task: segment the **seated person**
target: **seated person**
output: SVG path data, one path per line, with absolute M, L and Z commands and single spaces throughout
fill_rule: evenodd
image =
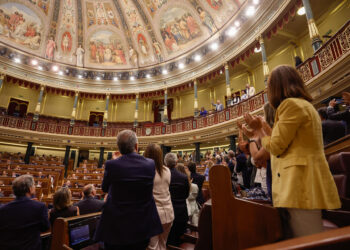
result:
M 59 217 L 71 217 L 80 215 L 78 206 L 73 206 L 71 202 L 71 193 L 70 189 L 66 187 L 63 187 L 56 191 L 53 197 L 53 209 L 50 210 L 49 214 L 49 218 L 51 226 L 52 227 L 53 227 L 55 219 Z
M 66 183 L 63 184 L 63 187 L 68 187 L 68 188 L 72 187 L 72 185 L 69 179 L 68 181 L 67 179 Z
M 324 145 L 326 145 L 346 135 L 346 125 L 344 121 L 328 120 L 327 109 L 328 108 L 324 107 L 319 109 L 318 108 L 318 112 L 322 122 L 322 127 L 323 141 Z
M 12 184 L 12 188 L 16 198 L 15 200 L 1 207 L 0 208 L 0 249 L 41 249 L 41 242 L 40 233 L 49 230 L 48 212 L 45 204 L 31 199 L 35 194 L 34 178 L 30 175 L 22 175 L 14 180 Z
M 206 111 L 204 107 L 201 107 L 200 114 L 200 116 L 204 117 L 207 116 L 208 113 L 207 110 Z
M 350 132 L 350 93 L 348 92 L 343 92 L 342 95 L 343 102 L 346 106 L 346 109 L 342 111 L 336 112 L 335 113 L 335 109 L 334 109 L 337 103 L 335 99 L 331 100 L 327 109 L 327 114 L 329 119 L 332 120 L 341 120 L 347 123 L 347 134 L 349 134 Z
M 248 95 L 246 94 L 246 90 L 242 90 L 241 93 L 241 99 L 242 101 L 248 99 Z
M 104 204 L 105 204 L 104 201 L 99 200 L 94 198 L 96 195 L 96 191 L 95 187 L 91 184 L 87 184 L 83 189 L 83 200 L 80 201 L 74 204 L 75 206 L 79 207 L 80 214 L 82 215 L 90 213 L 100 212 L 101 211 Z
M 222 105 L 220 100 L 218 99 L 216 104 L 212 103 L 213 106 L 215 106 L 215 111 L 217 111 L 218 112 L 223 110 L 223 105 Z

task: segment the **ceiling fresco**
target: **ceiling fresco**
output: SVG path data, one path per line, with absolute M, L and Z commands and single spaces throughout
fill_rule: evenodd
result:
M 48 60 L 82 68 L 119 70 L 147 67 L 171 60 L 190 52 L 202 44 L 219 30 L 238 13 L 245 0 L 146 0 L 142 1 L 132 0 L 16 0 L 12 1 L 0 0 L 0 42 L 16 49 Z

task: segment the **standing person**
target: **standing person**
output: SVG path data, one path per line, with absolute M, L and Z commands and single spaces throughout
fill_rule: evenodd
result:
M 40 233 L 48 230 L 50 226 L 48 219 L 48 211 L 45 204 L 37 201 L 31 200 L 35 193 L 35 185 L 33 177 L 30 175 L 23 175 L 16 178 L 12 183 L 12 188 L 16 198 L 14 201 L 0 207 L 0 249 L 26 249 L 41 250 L 41 242 Z
M 246 93 L 248 97 L 249 98 L 255 95 L 255 88 L 249 85 L 251 84 L 247 83 L 246 86 Z
M 215 111 L 217 111 L 218 112 L 223 110 L 223 104 L 222 106 L 220 99 L 219 101 L 218 99 L 216 104 L 214 103 L 211 104 L 214 106 L 215 106 Z
M 153 196 L 157 207 L 158 212 L 162 225 L 163 229 L 163 233 L 152 237 L 148 246 L 147 249 L 152 250 L 166 250 L 166 244 L 167 240 L 174 218 L 174 213 L 169 190 L 171 175 L 169 168 L 164 166 L 162 158 L 163 156 L 161 148 L 156 144 L 149 144 L 146 149 L 144 155 L 147 158 L 153 159 L 155 163 L 156 168 L 156 172 L 154 180 L 153 192 Z
M 169 234 L 167 244 L 177 246 L 181 243 L 180 238 L 185 231 L 188 219 L 188 214 L 186 200 L 188 198 L 190 189 L 188 178 L 187 176 L 181 173 L 175 169 L 177 158 L 174 153 L 167 153 L 164 159 L 165 165 L 170 169 L 171 175 L 171 180 L 169 189 L 170 191 L 172 204 L 174 210 L 175 218 L 173 222 L 173 225 Z
M 117 145 L 122 156 L 116 159 L 107 161 L 105 167 L 104 178 L 102 184 L 102 191 L 108 193 L 107 200 L 101 215 L 100 223 L 96 231 L 96 240 L 104 242 L 106 250 L 113 249 L 140 249 L 144 250 L 149 244 L 150 238 L 163 232 L 161 223 L 153 196 L 153 183 L 155 175 L 155 164 L 153 160 L 145 158 L 137 153 L 138 145 L 136 134 L 130 130 L 122 130 L 117 137 Z
M 261 118 L 246 115 L 245 119 L 252 131 L 244 127 L 245 133 L 251 137 L 258 136 L 262 141 L 262 146 L 271 153 L 272 187 L 273 206 L 287 209 L 290 216 L 289 222 L 294 237 L 309 235 L 323 231 L 321 209 L 338 209 L 341 205 L 336 186 L 325 157 L 323 147 L 321 122 L 317 112 L 311 103 L 312 97 L 307 93 L 303 81 L 296 70 L 292 67 L 283 65 L 276 68 L 271 72 L 268 82 L 268 96 L 269 102 L 276 111 L 275 123 L 272 130 Z
M 202 205 L 203 205 L 204 201 L 202 190 L 202 188 L 205 178 L 205 176 L 197 173 L 196 170 L 196 163 L 192 162 L 191 161 L 188 165 L 188 168 L 191 174 L 192 183 L 196 184 L 198 187 L 198 195 L 196 199 L 199 204 Z

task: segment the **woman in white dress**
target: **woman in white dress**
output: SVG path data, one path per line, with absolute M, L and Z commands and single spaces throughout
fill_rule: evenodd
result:
M 167 240 L 174 218 L 174 213 L 170 195 L 169 187 L 171 178 L 171 174 L 169 168 L 165 167 L 163 163 L 162 151 L 158 144 L 149 144 L 144 153 L 144 156 L 154 160 L 156 168 L 156 172 L 154 180 L 153 193 L 154 198 L 157 208 L 158 212 L 163 228 L 163 233 L 162 233 L 151 238 L 147 249 L 152 250 L 166 250 L 166 244 Z

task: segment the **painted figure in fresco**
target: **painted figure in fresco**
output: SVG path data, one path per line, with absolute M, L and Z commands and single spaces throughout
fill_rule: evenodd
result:
M 161 62 L 163 59 L 162 60 L 161 48 L 160 44 L 155 40 L 153 40 L 152 43 L 155 53 L 159 61 Z
M 54 56 L 54 52 L 56 48 L 56 44 L 54 40 L 53 41 L 53 37 L 50 37 L 48 41 L 46 46 L 46 50 L 45 57 L 50 60 L 53 60 Z
M 117 43 L 116 48 L 114 50 L 114 55 L 113 62 L 119 64 L 126 64 L 126 60 L 124 52 L 122 48 L 121 44 Z
M 64 34 L 64 36 L 62 40 L 63 51 L 66 52 L 68 52 L 69 44 L 69 38 L 67 34 Z
M 96 43 L 92 41 L 90 43 L 90 58 L 94 61 L 96 61 L 97 49 Z
M 76 64 L 78 67 L 82 67 L 84 66 L 83 64 L 83 60 L 85 51 L 82 47 L 80 43 L 79 46 L 76 51 L 76 55 L 77 59 L 76 60 Z
M 216 28 L 213 20 L 207 12 L 205 11 L 200 7 L 198 7 L 197 10 L 199 14 L 203 25 L 204 25 L 209 29 L 210 33 L 214 33 L 217 29 Z
M 193 38 L 197 36 L 199 34 L 200 30 L 198 26 L 198 25 L 195 20 L 192 16 L 193 15 L 188 14 L 185 14 L 184 17 L 186 20 L 188 28 L 190 33 Z
M 98 56 L 97 57 L 97 62 L 99 63 L 103 63 L 104 61 L 104 56 L 105 48 L 102 42 L 99 42 L 97 49 Z
M 129 53 L 130 63 L 134 66 L 138 66 L 138 57 L 137 53 L 133 48 L 131 45 L 129 48 Z

